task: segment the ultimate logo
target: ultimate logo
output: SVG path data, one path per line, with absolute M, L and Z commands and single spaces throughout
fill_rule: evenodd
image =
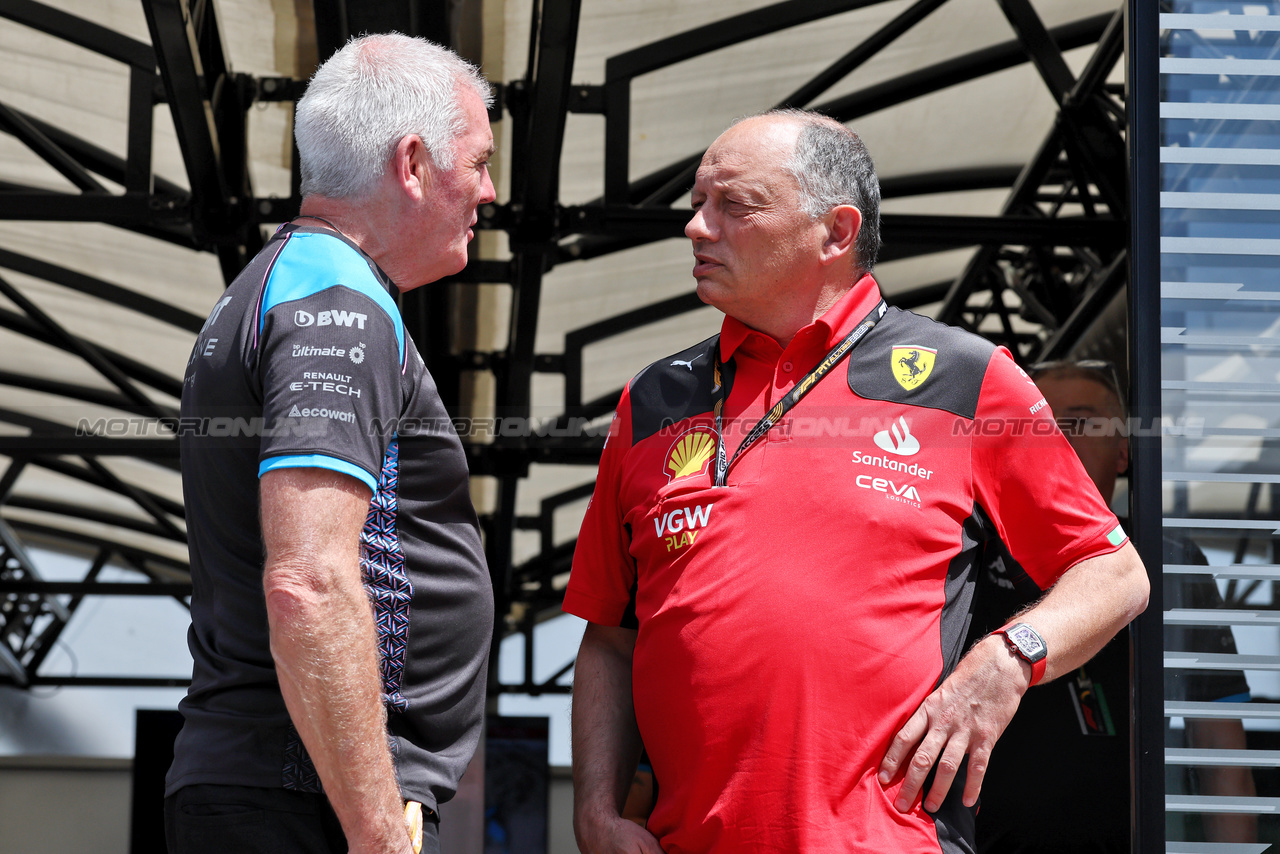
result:
M 669 480 L 703 473 L 715 453 L 715 433 L 708 428 L 700 427 L 689 430 L 676 439 L 667 454 L 665 470 Z
M 908 391 L 914 390 L 925 382 L 930 375 L 935 363 L 937 349 L 911 345 L 895 345 L 892 349 L 890 363 L 891 371 L 899 384 Z

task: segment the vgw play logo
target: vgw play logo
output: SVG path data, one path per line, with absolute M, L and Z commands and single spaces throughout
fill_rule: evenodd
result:
M 664 541 L 668 552 L 692 545 L 701 530 L 707 526 L 713 504 L 705 504 L 671 510 L 653 520 L 657 536 Z

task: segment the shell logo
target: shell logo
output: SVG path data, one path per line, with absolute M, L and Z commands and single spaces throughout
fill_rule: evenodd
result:
M 668 453 L 666 460 L 666 472 L 669 480 L 699 474 L 706 470 L 707 465 L 715 453 L 715 433 L 707 428 L 696 428 L 686 432 L 676 439 Z

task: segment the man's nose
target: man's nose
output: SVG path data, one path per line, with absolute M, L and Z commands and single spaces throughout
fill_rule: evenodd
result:
M 684 233 L 691 241 L 709 241 L 715 239 L 714 233 L 703 209 L 695 210 L 689 222 L 685 226 Z
M 487 165 L 484 170 L 481 191 L 480 204 L 490 203 L 496 200 L 496 193 Z

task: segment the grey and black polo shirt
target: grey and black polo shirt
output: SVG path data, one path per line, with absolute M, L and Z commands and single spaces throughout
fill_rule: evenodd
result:
M 326 230 L 285 225 L 227 289 L 200 333 L 186 369 L 179 430 L 194 593 L 189 645 L 194 660 L 193 683 L 180 708 L 186 718 L 167 783 L 167 794 L 196 782 L 320 791 L 319 781 L 283 704 L 271 655 L 262 583 L 263 550 L 259 521 L 259 476 L 282 467 L 318 467 L 340 472 L 364 483 L 374 492 L 361 539 L 361 571 L 376 619 L 390 743 L 403 795 L 431 806 L 450 797 L 480 738 L 493 614 L 492 590 L 468 486 L 464 450 L 394 303 L 395 285 L 356 245 Z

